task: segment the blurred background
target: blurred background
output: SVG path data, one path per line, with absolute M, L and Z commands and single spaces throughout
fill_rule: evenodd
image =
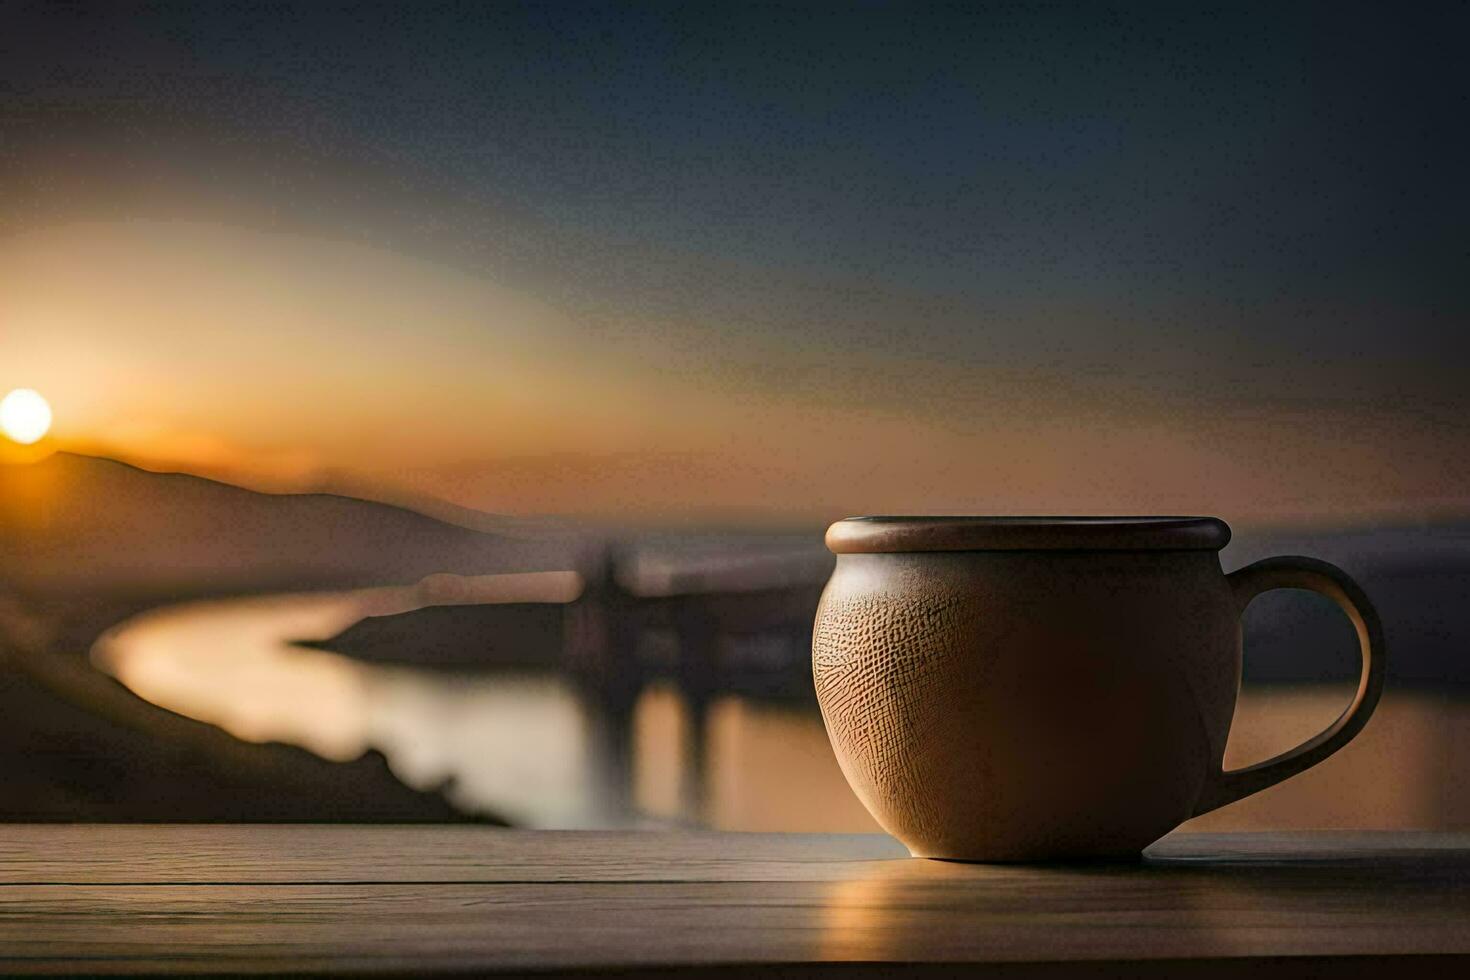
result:
M 534 827 L 701 825 L 742 830 L 875 830 L 837 771 L 810 689 L 810 621 L 832 560 L 820 541 L 827 522 L 857 513 L 1213 513 L 1235 526 L 1225 570 L 1274 553 L 1318 555 L 1348 569 L 1380 607 L 1390 648 L 1390 689 L 1363 735 L 1311 773 L 1194 822 L 1209 827 L 1470 827 L 1470 151 L 1466 5 L 841 4 L 57 4 L 0 1 L 0 567 L 0 820 L 482 820 Z M 1246 618 L 1246 676 L 1226 762 L 1239 766 L 1286 749 L 1332 721 L 1356 689 L 1357 653 L 1348 622 L 1317 597 L 1278 591 L 1253 604 Z

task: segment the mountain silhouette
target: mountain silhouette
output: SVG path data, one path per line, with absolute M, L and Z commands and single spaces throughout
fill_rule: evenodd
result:
M 0 465 L 0 587 L 29 595 L 126 592 L 132 594 L 245 592 L 405 583 L 436 573 L 474 574 L 573 568 L 583 545 L 571 532 L 552 532 L 504 518 L 479 522 L 497 530 L 469 529 L 393 505 L 326 493 L 284 494 L 262 493 L 187 474 L 152 472 L 108 458 L 59 453 L 27 465 Z

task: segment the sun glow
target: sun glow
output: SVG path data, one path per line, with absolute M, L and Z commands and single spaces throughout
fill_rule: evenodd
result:
M 13 441 L 22 445 L 31 445 L 42 439 L 50 429 L 52 421 L 52 411 L 46 399 L 33 389 L 21 388 L 10 391 L 0 403 L 0 431 Z

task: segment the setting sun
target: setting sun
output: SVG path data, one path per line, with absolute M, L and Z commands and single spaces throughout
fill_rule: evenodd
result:
M 14 389 L 0 401 L 0 431 L 13 441 L 23 445 L 31 445 L 43 438 L 49 430 L 52 422 L 52 411 L 46 399 L 34 390 L 26 388 Z

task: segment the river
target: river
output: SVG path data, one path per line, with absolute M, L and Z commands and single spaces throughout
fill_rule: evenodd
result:
M 414 788 L 442 788 L 463 811 L 495 814 L 517 825 L 546 828 L 697 824 L 736 830 L 859 831 L 876 827 L 848 790 L 830 752 L 820 718 L 811 708 L 722 697 L 709 706 L 702 739 L 692 738 L 690 711 L 676 690 L 666 685 L 650 686 L 637 700 L 632 723 L 631 771 L 619 777 L 610 767 L 593 713 L 566 679 L 552 672 L 455 673 L 361 662 L 330 650 L 299 646 L 293 640 L 327 640 L 367 616 L 392 614 L 448 601 L 564 601 L 580 587 L 567 573 L 463 579 L 439 577 L 415 587 L 262 596 L 179 604 L 148 611 L 107 631 L 92 648 L 93 663 L 153 704 L 220 727 L 246 741 L 296 744 L 330 760 L 349 760 L 372 748 L 382 751 L 396 777 Z M 1197 830 L 1267 827 L 1463 827 L 1470 823 L 1470 779 L 1463 778 L 1463 760 L 1470 758 L 1470 704 L 1445 692 L 1391 689 L 1366 732 L 1336 757 L 1280 787 L 1193 822 Z M 1226 763 L 1236 767 L 1276 753 L 1330 722 L 1351 695 L 1346 682 L 1244 689 Z M 628 807 L 611 805 L 610 777 L 631 781 Z

